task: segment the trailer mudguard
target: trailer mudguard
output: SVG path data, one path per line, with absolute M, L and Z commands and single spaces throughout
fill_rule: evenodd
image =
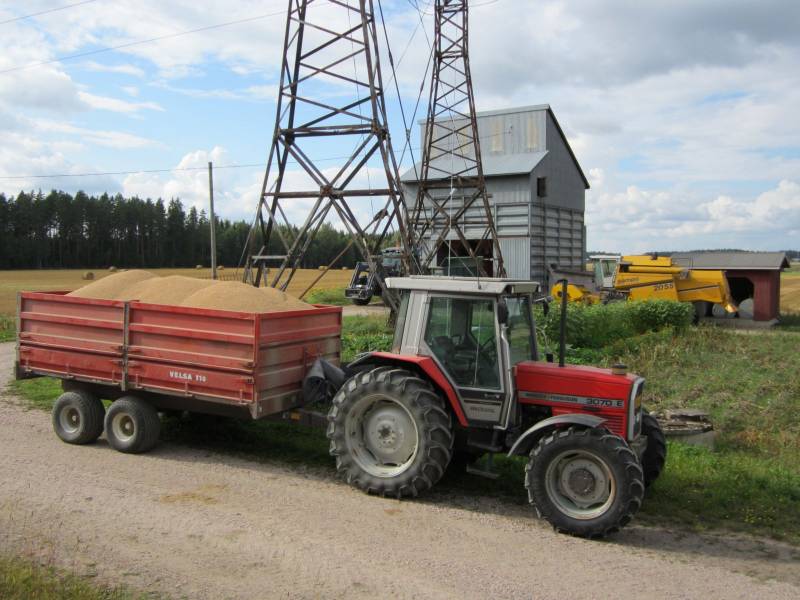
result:
M 542 420 L 531 427 L 520 436 L 514 443 L 508 453 L 509 456 L 521 455 L 530 451 L 531 448 L 538 438 L 542 436 L 546 431 L 560 425 L 578 425 L 590 428 L 594 428 L 605 422 L 605 419 L 592 415 L 575 413 L 555 416 Z
M 373 364 L 377 366 L 388 365 L 410 368 L 410 370 L 420 372 L 428 378 L 434 386 L 444 394 L 454 413 L 459 424 L 465 427 L 468 425 L 466 417 L 453 386 L 432 358 L 425 356 L 417 356 L 398 354 L 387 352 L 371 352 L 360 355 L 352 362 L 347 365 L 346 370 L 349 374 L 359 366 Z

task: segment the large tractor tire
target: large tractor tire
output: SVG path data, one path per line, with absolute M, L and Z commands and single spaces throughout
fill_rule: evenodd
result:
M 642 417 L 642 434 L 647 436 L 647 447 L 641 459 L 645 486 L 648 487 L 660 476 L 666 461 L 667 451 L 666 439 L 662 429 L 657 419 L 652 415 L 644 411 Z
M 72 444 L 87 444 L 96 441 L 103 432 L 103 428 L 105 409 L 102 401 L 93 395 L 82 390 L 71 390 L 65 392 L 56 400 L 52 412 L 52 419 L 54 431 L 62 441 Z
M 392 367 L 379 367 L 356 375 L 346 382 L 335 396 L 328 417 L 327 436 L 330 440 L 330 453 L 335 457 L 337 473 L 351 485 L 369 493 L 399 498 L 414 497 L 433 486 L 443 475 L 451 459 L 454 435 L 450 415 L 446 411 L 442 400 L 427 381 L 408 371 Z
M 582 428 L 572 427 L 555 430 L 543 437 L 533 449 L 526 470 L 525 485 L 528 491 L 529 500 L 535 507 L 540 517 L 548 521 L 557 531 L 583 537 L 601 537 L 619 530 L 629 522 L 640 507 L 644 493 L 643 473 L 636 455 L 622 438 L 603 428 Z
M 125 396 L 113 402 L 106 414 L 105 423 L 106 436 L 110 445 L 115 449 L 121 452 L 134 454 L 146 452 L 155 446 L 159 437 L 161 426 L 161 420 L 155 408 L 146 402 L 133 396 Z

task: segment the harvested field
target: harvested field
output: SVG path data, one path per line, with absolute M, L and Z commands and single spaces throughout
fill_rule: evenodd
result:
M 10 315 L 16 313 L 16 297 L 18 291 L 71 291 L 83 286 L 87 283 L 82 277 L 86 269 L 73 269 L 71 270 L 28 270 L 0 271 L 0 315 Z M 348 284 L 353 270 L 331 270 L 312 289 L 342 288 Z M 319 275 L 318 269 L 302 269 L 297 271 L 288 290 L 289 294 L 298 295 Z M 193 268 L 185 269 L 150 269 L 150 273 L 164 277 L 172 275 L 181 275 L 194 278 L 210 280 L 210 269 L 197 270 Z M 226 280 L 239 280 L 242 272 L 229 267 L 223 273 Z M 112 274 L 107 269 L 94 269 L 97 284 Z
M 100 281 L 89 284 L 68 294 L 76 297 L 121 300 L 139 300 L 149 303 L 258 313 L 291 310 L 309 309 L 310 305 L 276 289 L 270 288 L 256 288 L 237 281 L 215 281 L 176 275 L 158 277 L 147 271 L 136 270 L 113 274 Z

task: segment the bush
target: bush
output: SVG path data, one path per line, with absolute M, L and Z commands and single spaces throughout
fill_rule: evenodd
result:
M 691 304 L 662 300 L 653 300 L 640 302 L 612 302 L 608 304 L 583 305 L 574 303 L 568 305 L 567 312 L 566 334 L 567 342 L 571 347 L 595 349 L 604 347 L 616 341 L 625 339 L 651 331 L 657 331 L 667 328 L 683 329 L 691 323 L 694 312 Z M 554 303 L 546 318 L 541 308 L 537 308 L 537 316 L 538 326 L 545 346 L 554 344 L 559 336 L 561 307 Z

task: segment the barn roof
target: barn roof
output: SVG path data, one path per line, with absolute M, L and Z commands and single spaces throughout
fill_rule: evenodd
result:
M 781 252 L 689 252 L 687 253 L 676 253 L 672 255 L 673 262 L 681 266 L 699 269 L 740 270 L 780 270 L 791 266 L 785 253 Z

